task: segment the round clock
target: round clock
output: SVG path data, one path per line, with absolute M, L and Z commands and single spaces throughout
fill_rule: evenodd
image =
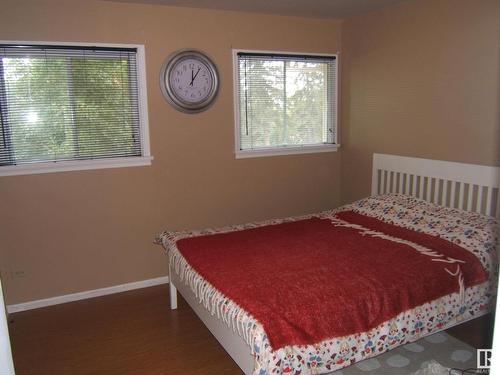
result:
M 179 110 L 188 113 L 196 113 L 206 110 L 214 101 L 217 95 L 219 83 L 217 68 L 210 58 L 200 51 L 192 50 L 181 50 L 173 53 L 166 59 L 162 67 L 160 75 L 160 84 L 162 92 L 167 101 Z

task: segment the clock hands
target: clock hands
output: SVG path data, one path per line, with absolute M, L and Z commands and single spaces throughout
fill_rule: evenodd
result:
M 196 78 L 199 73 L 201 69 L 202 68 L 198 67 L 198 71 L 197 72 L 194 76 L 194 79 L 196 79 Z
M 193 86 L 194 81 L 199 73 L 201 69 L 199 66 L 198 69 L 196 73 L 196 74 L 193 75 L 194 71 L 193 69 L 192 71 L 192 76 L 190 84 L 190 86 Z

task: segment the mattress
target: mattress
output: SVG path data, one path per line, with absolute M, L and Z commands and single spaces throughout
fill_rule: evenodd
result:
M 339 369 L 358 361 L 375 356 L 402 344 L 417 340 L 423 336 L 449 327 L 489 311 L 496 285 L 496 246 L 498 238 L 498 224 L 494 219 L 480 215 L 442 207 L 402 195 L 388 195 L 364 199 L 338 209 L 310 215 L 201 231 L 165 232 L 159 237 L 168 252 L 171 269 L 188 285 L 208 311 L 223 321 L 247 342 L 255 360 L 254 374 L 321 374 Z M 355 329 L 349 334 L 325 336 L 309 342 L 300 341 L 276 344 L 266 331 L 265 319 L 256 317 L 249 308 L 245 309 L 232 298 L 207 281 L 211 277 L 202 275 L 201 267 L 197 270 L 193 261 L 189 262 L 180 250 L 183 240 L 251 230 L 310 220 L 326 220 L 339 226 L 340 214 L 350 212 L 389 224 L 440 239 L 459 246 L 476 259 L 488 275 L 488 280 L 466 286 L 456 270 L 457 287 L 455 292 L 448 293 L 390 315 L 388 319 L 378 322 L 365 330 Z M 455 269 L 450 261 L 450 275 Z

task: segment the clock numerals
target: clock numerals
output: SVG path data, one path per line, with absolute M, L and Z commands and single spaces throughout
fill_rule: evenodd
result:
M 198 112 L 205 109 L 214 99 L 217 93 L 218 80 L 216 68 L 210 60 L 205 56 L 197 51 L 185 50 L 172 55 L 164 64 L 162 71 L 163 78 L 161 87 L 166 99 L 178 109 L 188 112 Z
M 191 103 L 195 103 L 204 102 L 212 89 L 212 83 L 211 76 L 208 72 L 208 67 L 200 63 L 187 60 L 180 63 L 175 67 L 173 68 L 171 76 L 173 93 L 181 100 Z

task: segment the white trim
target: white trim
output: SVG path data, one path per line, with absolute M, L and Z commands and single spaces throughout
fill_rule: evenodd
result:
M 282 155 L 303 154 L 313 153 L 334 152 L 340 147 L 340 145 L 334 144 L 329 145 L 308 146 L 286 147 L 267 148 L 247 150 L 237 150 L 235 154 L 236 159 L 251 158 L 259 157 L 276 156 Z
M 335 119 L 334 123 L 335 129 L 335 137 L 333 141 L 335 145 L 339 145 L 339 117 L 340 119 L 339 111 L 339 107 L 340 109 L 339 103 L 341 99 L 339 90 L 340 86 L 340 76 L 339 72 L 341 72 L 340 65 L 341 63 L 340 54 L 339 52 L 335 54 L 336 58 L 335 73 L 335 79 L 336 83 L 335 88 Z
M 233 71 L 233 98 L 234 120 L 235 158 L 238 159 L 243 158 L 262 157 L 282 155 L 298 154 L 336 151 L 340 145 L 338 143 L 338 116 L 339 86 L 339 53 L 320 53 L 298 52 L 260 50 L 232 49 Z M 238 58 L 237 54 L 240 53 L 248 53 L 277 54 L 304 56 L 317 56 L 336 57 L 335 66 L 335 109 L 334 107 L 335 114 L 333 124 L 335 131 L 335 137 L 332 144 L 328 144 L 296 146 L 278 146 L 270 148 L 241 150 L 240 124 L 239 120 L 240 114 L 240 109 L 238 93 L 238 84 L 239 80 L 238 73 Z
M 136 56 L 137 70 L 138 103 L 139 109 L 139 125 L 141 145 L 141 156 L 134 157 L 112 158 L 102 158 L 90 160 L 85 160 L 55 161 L 25 164 L 6 166 L 0 166 L 0 176 L 6 176 L 58 172 L 99 169 L 140 166 L 146 166 L 151 165 L 152 158 L 150 149 L 147 88 L 146 71 L 145 46 L 141 44 L 95 43 L 81 42 L 25 41 L 0 40 L 0 44 L 39 45 L 53 45 L 83 47 L 135 48 L 137 52 Z
M 240 109 L 238 92 L 239 90 L 238 67 L 238 61 L 237 54 L 239 50 L 233 48 L 232 52 L 233 68 L 233 99 L 234 121 L 234 139 L 235 155 L 237 156 L 238 152 L 240 148 L 240 127 L 239 122 L 240 114 L 239 107 Z
M 105 158 L 105 159 L 82 160 L 53 162 L 47 162 L 23 164 L 12 166 L 4 166 L 0 167 L 0 177 L 5 176 L 22 175 L 48 173 L 84 170 L 104 169 L 111 168 L 117 168 L 137 166 L 150 166 L 153 157 L 149 156 L 143 156 L 141 157 Z
M 68 46 L 97 47 L 125 48 L 137 48 L 142 45 L 136 44 L 112 43 L 105 43 L 83 42 L 74 42 L 68 41 L 70 42 L 50 41 L 38 41 L 16 40 L 0 40 L 0 44 L 14 44 L 25 45 L 23 44 L 30 45 L 53 45 Z
M 17 304 L 11 305 L 7 305 L 7 312 L 12 313 L 45 307 L 60 304 L 81 300 L 113 294 L 138 289 L 159 285 L 165 284 L 169 282 L 169 277 L 167 276 L 134 282 L 103 288 L 64 295 Z
M 145 47 L 144 45 L 135 45 L 137 52 L 136 60 L 138 65 L 137 70 L 138 92 L 139 118 L 142 156 L 147 157 L 151 157 L 150 146 L 149 129 L 148 106 L 147 87 L 146 70 Z

